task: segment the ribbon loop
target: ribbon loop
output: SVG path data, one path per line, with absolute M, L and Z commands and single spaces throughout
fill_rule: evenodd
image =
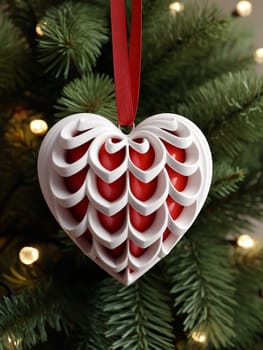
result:
M 112 37 L 113 59 L 116 100 L 119 126 L 131 126 L 134 122 L 138 106 L 140 82 L 141 64 L 142 38 L 142 0 L 132 0 L 132 11 L 130 35 L 130 43 L 128 47 L 127 33 L 126 16 L 125 0 L 111 0 L 111 19 Z

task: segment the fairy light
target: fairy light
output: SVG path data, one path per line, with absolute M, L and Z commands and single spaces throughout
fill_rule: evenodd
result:
M 20 338 L 18 339 L 13 341 L 14 346 L 17 347 L 20 345 L 21 345 L 22 341 L 22 339 Z
M 253 7 L 250 1 L 239 1 L 236 6 L 236 11 L 237 15 L 242 16 L 240 17 L 245 17 L 251 15 Z
M 205 343 L 207 339 L 207 337 L 205 333 L 203 332 L 193 332 L 192 335 L 191 334 L 193 340 L 198 343 Z
M 4 345 L 7 346 L 7 349 L 13 350 L 17 347 L 16 346 L 10 336 L 9 337 L 8 335 L 7 340 Z
M 248 235 L 244 234 L 244 235 L 239 236 L 237 240 L 237 245 L 242 248 L 247 249 L 249 249 L 253 247 L 254 245 L 254 240 Z
M 9 334 L 4 342 L 4 349 L 14 350 L 19 348 L 20 350 L 22 342 L 22 338 L 14 339 Z
M 30 129 L 33 134 L 40 136 L 42 136 L 47 132 L 48 128 L 48 124 L 44 120 L 40 119 L 35 119 L 30 122 Z
M 44 28 L 47 24 L 46 22 L 42 22 L 41 24 L 39 23 L 36 25 L 35 30 L 37 34 L 37 35 L 42 36 L 44 36 L 43 26 Z
M 30 265 L 37 261 L 39 258 L 39 250 L 36 248 L 28 246 L 26 246 L 21 249 L 19 253 L 19 258 L 22 263 L 26 265 Z
M 36 33 L 40 36 L 44 36 L 44 32 L 43 32 L 41 27 L 40 24 L 37 24 L 35 28 Z
M 262 64 L 263 64 L 263 48 L 259 48 L 255 50 L 254 54 L 254 58 L 257 63 Z
M 175 15 L 175 14 L 183 11 L 184 9 L 184 4 L 179 1 L 176 1 L 174 2 L 169 5 L 169 9 L 172 14 Z

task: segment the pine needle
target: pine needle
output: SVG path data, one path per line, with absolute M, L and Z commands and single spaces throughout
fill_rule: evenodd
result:
M 164 350 L 174 350 L 174 344 L 173 319 L 167 287 L 160 277 L 155 273 L 150 273 L 134 284 L 128 287 L 123 287 L 117 281 L 108 280 L 102 289 L 102 293 L 104 302 L 104 311 L 107 316 L 107 330 L 105 334 L 111 342 L 110 350 L 132 349 L 141 350 L 153 349 Z
M 28 69 L 27 65 L 29 58 L 29 52 L 26 41 L 22 37 L 21 33 L 19 31 L 8 18 L 5 17 L 3 13 L 0 13 L 0 82 L 0 95 L 4 95 L 9 94 L 16 91 L 20 88 L 26 86 L 28 75 L 27 77 Z
M 223 347 L 231 346 L 235 337 L 234 324 L 235 290 L 232 285 L 234 281 L 234 276 L 228 258 L 229 252 L 224 244 L 216 237 L 215 232 L 210 232 L 208 225 L 200 225 L 197 227 L 193 228 L 189 238 L 184 238 L 174 250 L 172 254 L 166 259 L 168 266 L 168 277 L 171 282 L 172 287 L 171 292 L 174 297 L 175 308 L 177 315 L 183 317 L 184 330 L 188 335 L 191 343 L 191 335 L 194 332 L 205 334 L 207 338 L 207 344 L 212 346 L 216 349 Z
M 60 332 L 64 327 L 61 316 L 62 314 L 61 304 L 56 295 L 55 299 L 51 297 L 52 292 L 50 289 L 51 284 L 47 281 L 45 285 L 40 288 L 28 290 L 11 299 L 4 297 L 0 305 L 0 350 L 5 350 L 7 341 L 10 339 L 16 341 L 23 340 L 23 347 L 29 348 L 36 344 L 47 340 L 47 328 L 50 327 Z
M 106 20 L 102 10 L 88 4 L 68 2 L 58 7 L 50 9 L 40 23 L 43 34 L 39 39 L 39 60 L 44 67 L 47 73 L 52 73 L 57 79 L 60 75 L 66 78 L 75 71 L 80 74 L 89 73 L 94 66 L 99 55 L 100 55 L 102 46 L 107 40 L 107 33 Z
M 114 86 L 110 78 L 104 75 L 90 74 L 79 79 L 74 80 L 64 87 L 62 94 L 57 103 L 56 109 L 58 110 L 57 117 L 64 117 L 70 114 L 85 112 L 93 113 L 101 115 L 110 119 L 116 122 L 116 108 Z

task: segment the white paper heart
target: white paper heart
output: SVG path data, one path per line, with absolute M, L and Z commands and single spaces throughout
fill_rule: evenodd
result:
M 80 249 L 96 263 L 123 284 L 129 285 L 146 272 L 162 258 L 167 255 L 190 227 L 201 209 L 208 194 L 212 175 L 212 161 L 210 149 L 204 136 L 196 125 L 184 117 L 173 114 L 159 114 L 146 119 L 136 127 L 127 135 L 105 118 L 98 115 L 82 113 L 66 117 L 53 126 L 45 137 L 40 149 L 38 163 L 38 172 L 40 185 L 47 204 L 58 222 Z M 155 182 L 154 192 L 144 200 L 135 193 L 142 183 L 142 193 L 151 182 Z M 171 171 L 187 179 L 185 187 L 179 191 L 171 177 Z M 143 219 L 151 218 L 146 229 L 138 229 L 131 215 L 136 215 Z M 102 164 L 101 151 L 117 163 L 112 169 Z M 170 146 L 185 152 L 185 161 L 178 161 L 170 150 Z M 82 179 L 76 189 L 67 187 L 66 180 L 75 176 Z M 173 218 L 168 205 L 168 197 L 171 203 L 182 208 L 177 217 Z M 111 191 L 111 185 L 120 192 L 114 200 L 107 200 L 107 190 Z M 117 230 L 108 229 L 107 219 L 114 218 Z M 148 152 L 154 155 L 153 162 L 147 167 Z M 68 155 L 72 150 L 77 158 L 69 160 Z M 78 220 L 73 211 L 83 212 Z M 118 216 L 126 218 L 118 226 Z M 141 165 L 136 161 L 136 157 L 140 159 Z M 105 185 L 104 192 L 100 189 Z

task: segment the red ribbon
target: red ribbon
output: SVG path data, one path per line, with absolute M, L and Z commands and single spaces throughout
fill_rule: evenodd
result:
M 126 21 L 126 15 L 125 0 L 111 0 L 111 19 L 112 37 L 113 59 L 115 86 L 117 111 L 118 113 L 118 121 L 120 126 L 131 126 L 134 122 L 138 106 L 140 82 L 141 64 L 142 38 L 142 0 L 132 0 L 132 11 L 130 37 L 130 44 L 128 49 Z

